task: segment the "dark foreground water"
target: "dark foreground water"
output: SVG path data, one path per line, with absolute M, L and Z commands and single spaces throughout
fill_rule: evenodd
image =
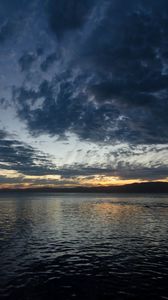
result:
M 168 195 L 136 195 L 126 196 L 122 195 L 70 194 L 33 194 L 0 195 L 0 299 L 22 300 L 55 299 L 61 300 L 68 299 L 137 299 L 168 299 Z

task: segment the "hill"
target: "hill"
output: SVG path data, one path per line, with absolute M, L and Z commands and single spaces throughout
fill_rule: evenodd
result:
M 129 184 L 121 186 L 107 186 L 109 187 L 104 186 L 88 187 L 83 186 L 79 187 L 64 187 L 52 188 L 48 187 L 36 188 L 16 189 L 0 189 L 0 193 L 5 192 L 22 192 L 20 193 L 27 192 L 46 192 L 67 193 L 168 193 L 168 183 L 164 182 L 146 182 L 142 183 L 139 183 Z

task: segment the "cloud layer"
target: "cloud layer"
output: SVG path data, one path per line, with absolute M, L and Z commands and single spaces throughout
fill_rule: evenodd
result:
M 56 0 L 12 1 L 2 0 L 0 4 L 0 46 L 3 53 L 10 53 L 9 57 L 4 64 L 4 58 L 0 60 L 1 68 L 4 72 L 2 77 L 4 84 L 5 95 L 0 101 L 4 108 L 11 107 L 20 121 L 25 125 L 33 139 L 44 134 L 61 140 L 72 134 L 76 135 L 79 141 L 90 142 L 100 146 L 126 143 L 131 149 L 132 157 L 139 147 L 147 146 L 150 152 L 152 146 L 157 154 L 157 145 L 168 145 L 168 4 L 166 0 L 129 0 L 125 1 L 117 0 L 112 1 L 108 0 Z M 163 163 L 156 165 L 150 158 L 148 166 L 134 162 L 134 167 L 123 160 L 124 154 L 115 152 L 118 164 L 113 166 L 107 164 L 94 166 L 76 165 L 71 166 L 71 170 L 63 165 L 60 170 L 53 166 L 50 160 L 31 146 L 22 143 L 18 140 L 5 136 L 5 132 L 2 128 L 0 132 L 1 142 L 0 147 L 2 163 L 7 162 L 15 170 L 27 176 L 53 174 L 65 177 L 81 176 L 114 175 L 123 178 L 144 178 L 148 179 L 163 178 L 167 177 L 167 169 Z
M 167 62 L 168 58 L 167 47 L 168 29 L 168 6 L 166 1 L 161 1 L 159 5 L 156 1 L 127 1 L 124 6 L 122 1 L 56 1 L 50 1 L 44 7 L 49 29 L 49 36 L 55 43 L 55 49 L 51 53 L 40 55 L 41 59 L 39 64 L 39 57 L 35 52 L 22 54 L 18 62 L 27 79 L 29 74 L 30 83 L 15 89 L 14 98 L 19 117 L 26 122 L 29 129 L 33 134 L 47 133 L 51 135 L 62 135 L 69 131 L 77 134 L 79 138 L 99 142 L 108 142 L 119 141 L 137 144 L 147 144 L 168 143 L 168 120 L 167 116 L 168 102 L 167 96 L 168 70 Z M 51 71 L 50 78 L 44 79 L 41 75 L 39 86 L 33 87 L 30 79 L 32 67 L 35 73 L 41 69 L 43 73 Z

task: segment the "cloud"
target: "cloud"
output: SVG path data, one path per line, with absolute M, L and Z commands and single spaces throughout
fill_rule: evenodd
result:
M 167 152 L 167 147 L 160 146 L 156 149 L 153 145 L 150 150 L 147 146 L 136 146 L 121 148 L 113 150 L 113 152 L 107 154 L 108 161 L 92 163 L 72 163 L 71 165 L 63 164 L 60 166 L 55 165 L 53 161 L 53 157 L 44 153 L 29 145 L 18 140 L 13 136 L 4 130 L 0 130 L 0 182 L 2 184 L 10 184 L 51 185 L 75 185 L 96 182 L 106 181 L 108 179 L 113 178 L 117 180 L 165 180 L 168 176 L 168 170 L 166 158 L 162 161 L 161 157 Z M 86 155 L 96 155 L 95 151 L 88 150 Z M 152 160 L 153 155 L 158 155 L 158 159 Z M 143 161 L 146 155 L 149 155 L 147 162 Z M 77 153 L 82 150 L 79 148 Z
M 34 148 L 30 146 L 25 143 L 21 142 L 13 137 L 7 132 L 1 129 L 0 134 L 0 159 L 1 169 L 4 165 L 6 170 L 14 170 L 25 175 L 38 175 L 40 174 L 45 175 L 51 172 L 52 172 L 52 164 L 50 161 L 51 158 L 46 155 L 42 153 L 41 153 Z
M 5 23 L 1 25 L 0 30 L 0 43 L 3 43 L 12 35 L 13 31 L 12 24 L 8 21 L 6 22 Z
M 42 62 L 41 66 L 41 70 L 45 72 L 46 71 L 51 67 L 49 66 L 52 66 L 57 59 L 58 61 L 58 54 L 54 53 L 51 53 L 51 54 L 47 56 L 45 60 Z
M 34 54 L 32 53 L 26 53 L 22 55 L 19 60 L 19 64 L 21 68 L 22 73 L 24 71 L 28 71 L 35 60 L 36 58 Z
M 1 0 L 0 3 L 0 44 L 3 44 L 8 41 L 15 35 L 15 43 L 16 41 L 16 35 L 20 33 L 25 26 L 25 21 L 26 17 L 28 14 L 29 8 L 32 4 L 32 0 L 28 1 L 28 2 L 24 0 L 16 1 L 18 0 L 9 1 L 11 0 Z
M 14 104 L 19 118 L 24 122 L 32 135 L 48 134 L 52 136 L 63 137 L 69 132 L 77 135 L 79 139 L 99 143 L 109 143 L 124 142 L 132 144 L 168 144 L 168 119 L 167 115 L 168 105 L 168 89 L 167 85 L 168 79 L 168 54 L 167 50 L 168 30 L 168 5 L 166 1 L 127 0 L 123 5 L 123 1 L 113 1 L 103 0 L 95 1 L 89 0 L 57 1 L 49 0 L 46 7 L 42 1 L 38 22 L 39 26 L 39 36 L 43 36 L 43 30 L 45 29 L 53 46 L 45 54 L 41 50 L 39 54 L 34 54 L 39 48 L 39 40 L 34 40 L 32 52 L 22 53 L 18 62 L 23 74 L 23 85 L 14 89 Z M 40 4 L 35 0 L 34 15 L 37 16 L 37 10 Z M 23 3 L 18 10 L 24 12 Z M 33 73 L 30 71 L 33 64 Z
M 7 132 L 5 130 L 1 129 L 0 130 L 0 140 L 6 139 L 4 138 L 7 136 Z
M 95 1 L 93 0 L 79 0 L 81 1 L 75 0 L 70 1 L 66 0 L 57 0 L 56 2 L 52 0 L 49 0 L 48 7 L 48 11 L 49 23 L 52 30 L 57 36 L 58 38 L 62 38 L 65 33 L 71 31 L 76 30 L 80 28 L 84 25 L 87 20 L 88 15 L 92 8 Z

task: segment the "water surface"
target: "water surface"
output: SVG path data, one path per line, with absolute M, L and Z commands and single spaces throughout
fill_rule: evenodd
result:
M 168 195 L 134 195 L 72 194 L 25 193 L 21 194 L 0 194 L 0 293 L 1 299 L 35 300 L 42 299 L 91 299 L 95 300 L 104 299 L 168 299 Z

